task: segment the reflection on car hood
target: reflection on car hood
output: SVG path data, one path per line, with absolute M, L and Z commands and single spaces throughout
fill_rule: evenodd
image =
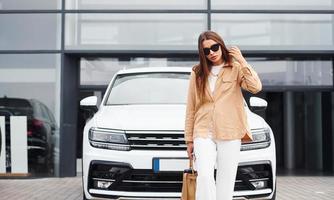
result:
M 184 130 L 185 108 L 187 107 L 184 105 L 119 105 L 115 106 L 107 106 L 103 107 L 98 111 L 94 117 L 94 122 L 95 126 L 101 128 L 105 128 L 125 130 Z M 263 119 L 257 115 L 253 113 L 248 110 L 247 113 L 249 124 L 251 129 L 259 128 L 263 127 Z

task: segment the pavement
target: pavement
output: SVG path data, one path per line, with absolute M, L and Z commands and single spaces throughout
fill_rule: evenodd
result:
M 81 177 L 80 175 L 76 177 L 62 178 L 44 178 L 22 179 L 0 179 L 0 200 L 47 200 L 82 200 L 82 190 Z M 334 200 L 334 176 L 277 176 L 277 200 Z

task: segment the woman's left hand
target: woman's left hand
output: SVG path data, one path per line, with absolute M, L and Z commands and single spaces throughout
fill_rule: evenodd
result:
M 247 63 L 241 52 L 239 48 L 235 46 L 231 46 L 233 47 L 229 48 L 229 54 L 233 56 L 241 65 L 242 63 L 242 65 Z

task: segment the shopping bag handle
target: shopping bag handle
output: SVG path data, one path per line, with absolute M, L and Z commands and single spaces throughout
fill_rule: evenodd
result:
M 195 172 L 193 166 L 193 162 L 194 160 L 189 158 L 189 167 L 191 170 L 192 174 L 196 173 Z

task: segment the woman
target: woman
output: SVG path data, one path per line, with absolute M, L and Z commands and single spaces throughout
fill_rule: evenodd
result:
M 211 31 L 207 31 L 200 34 L 198 41 L 198 49 L 200 61 L 193 69 L 191 74 L 188 94 L 185 125 L 185 138 L 187 146 L 187 152 L 190 159 L 193 159 L 193 152 L 196 160 L 197 179 L 196 194 L 196 200 L 231 200 L 233 195 L 234 186 L 239 158 L 241 141 L 248 140 L 252 140 L 252 136 L 248 127 L 241 88 L 253 93 L 257 93 L 262 89 L 262 85 L 256 72 L 248 64 L 237 47 L 232 47 L 228 50 L 222 39 L 217 33 Z M 214 178 L 214 173 L 215 165 L 217 169 L 216 184 Z

